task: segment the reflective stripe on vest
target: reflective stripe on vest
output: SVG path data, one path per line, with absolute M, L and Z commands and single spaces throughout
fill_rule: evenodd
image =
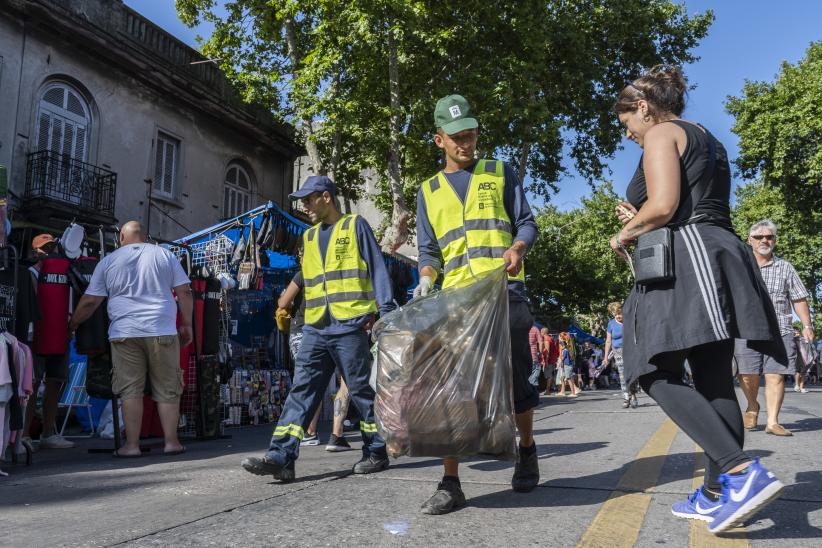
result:
M 304 255 L 302 263 L 305 293 L 305 322 L 311 325 L 320 322 L 327 308 L 334 319 L 346 320 L 377 312 L 374 292 L 367 265 L 360 255 L 356 235 L 356 215 L 345 215 L 333 226 L 325 258 L 321 256 L 319 241 L 319 224 L 304 232 Z
M 504 206 L 504 165 L 501 161 L 489 160 L 479 160 L 471 177 L 464 204 L 442 172 L 422 185 L 428 219 L 433 229 L 444 260 L 444 276 L 443 287 L 466 286 L 472 284 L 476 276 L 504 265 L 503 255 L 512 244 L 512 224 Z M 524 266 L 516 276 L 508 276 L 512 280 L 524 281 Z M 460 210 L 462 215 L 456 214 Z

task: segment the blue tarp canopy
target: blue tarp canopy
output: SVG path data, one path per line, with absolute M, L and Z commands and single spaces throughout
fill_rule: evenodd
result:
M 265 204 L 248 211 L 232 219 L 227 220 L 179 239 L 175 243 L 189 245 L 207 241 L 221 234 L 227 236 L 235 245 L 239 240 L 241 235 L 246 235 L 252 223 L 257 231 L 261 227 L 264 212 L 267 212 L 284 220 L 291 233 L 301 234 L 308 227 L 306 223 L 287 213 L 273 202 L 269 201 Z M 295 258 L 287 254 L 266 249 L 270 270 L 288 270 L 297 268 L 297 262 Z
M 220 235 L 224 235 L 236 245 L 242 235 L 248 237 L 249 227 L 253 224 L 257 231 L 260 227 L 265 213 L 278 217 L 278 221 L 285 224 L 289 233 L 300 235 L 307 229 L 309 225 L 286 212 L 273 202 L 269 201 L 265 204 L 250 210 L 232 219 L 227 220 L 177 240 L 173 243 L 188 245 L 206 242 Z M 270 250 L 266 250 L 269 266 L 263 270 L 274 271 L 291 270 L 299 267 L 295 257 L 285 253 Z M 409 287 L 408 292 L 418 283 L 418 275 L 415 262 L 400 255 L 391 255 L 383 253 L 386 264 L 390 269 L 394 262 L 408 270 L 413 281 Z
M 588 333 L 583 330 L 575 324 L 573 324 L 567 329 L 568 333 L 572 334 L 579 343 L 590 342 L 597 345 L 603 345 L 605 341 Z

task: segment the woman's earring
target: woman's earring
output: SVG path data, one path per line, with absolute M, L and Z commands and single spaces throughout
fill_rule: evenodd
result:
M 645 114 L 642 119 L 644 123 L 647 123 L 651 121 L 651 116 L 647 114 Z

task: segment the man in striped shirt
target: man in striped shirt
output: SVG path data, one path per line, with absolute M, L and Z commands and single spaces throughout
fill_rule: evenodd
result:
M 739 371 L 740 384 L 749 403 L 744 416 L 744 427 L 750 430 L 756 427 L 759 410 L 757 398 L 761 373 L 765 375 L 765 396 L 767 415 L 766 433 L 781 436 L 792 436 L 791 432 L 779 424 L 778 418 L 784 397 L 785 375 L 792 374 L 797 350 L 793 336 L 792 309 L 802 322 L 804 339 L 813 342 L 814 336 L 808 300 L 808 292 L 791 264 L 773 254 L 776 241 L 777 227 L 771 220 L 761 220 L 750 227 L 748 242 L 751 246 L 776 312 L 782 337 L 788 356 L 788 366 L 783 366 L 769 357 L 750 349 L 744 340 L 736 340 L 735 356 Z

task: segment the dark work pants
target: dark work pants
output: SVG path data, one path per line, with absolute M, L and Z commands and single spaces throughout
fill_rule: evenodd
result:
M 363 457 L 367 458 L 371 453 L 381 458 L 386 456 L 385 443 L 378 433 L 373 410 L 374 392 L 369 383 L 372 359 L 368 334 L 361 330 L 340 335 L 321 335 L 306 329 L 295 362 L 295 373 L 291 390 L 284 405 L 283 410 L 271 439 L 267 459 L 283 464 L 296 460 L 299 455 L 300 443 L 310 422 L 320 403 L 335 369 L 339 369 L 348 387 L 351 401 L 357 408 L 363 418 L 359 424 L 363 441 Z
M 742 450 L 744 435 L 742 417 L 733 383 L 732 362 L 734 350 L 734 340 L 730 339 L 702 345 L 689 349 L 662 354 L 657 360 L 658 370 L 639 377 L 639 383 L 644 391 L 656 401 L 673 422 L 703 449 L 706 456 L 704 485 L 712 491 L 720 492 L 719 475 L 751 459 Z M 695 390 L 682 382 L 685 358 L 689 362 L 692 372 Z

